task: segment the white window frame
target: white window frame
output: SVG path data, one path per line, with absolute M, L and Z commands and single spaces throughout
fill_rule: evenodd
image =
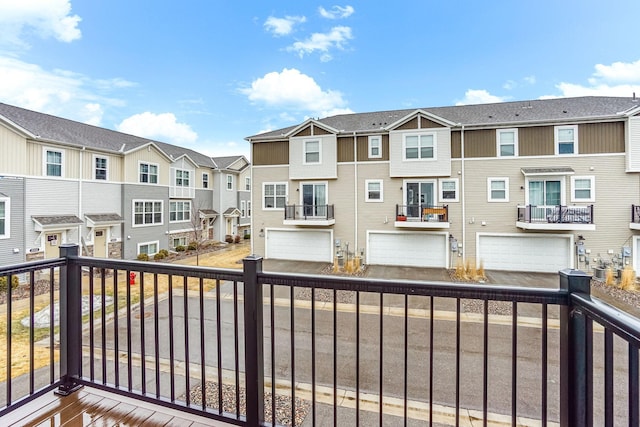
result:
M 247 218 L 250 218 L 251 216 L 251 201 L 247 201 Z
M 428 133 L 423 133 L 415 134 L 417 133 L 405 134 L 403 137 L 403 153 L 402 151 L 404 161 L 433 161 L 437 160 L 437 134 L 434 132 L 430 132 Z M 418 140 L 418 158 L 407 158 L 407 138 L 411 137 L 416 137 Z M 428 136 L 432 137 L 432 150 L 433 154 L 432 157 L 422 157 L 422 138 Z
M 368 136 L 368 157 L 371 158 L 382 158 L 382 137 L 383 136 L 379 135 Z M 376 154 L 373 153 L 374 148 L 378 148 L 378 153 Z
M 487 198 L 488 202 L 493 202 L 504 203 L 509 202 L 509 177 L 491 177 L 487 179 Z M 492 182 L 504 182 L 505 186 L 505 198 L 494 198 L 492 194 Z
M 159 242 L 157 239 L 156 241 L 142 242 L 137 244 L 137 255 L 141 255 L 141 247 L 146 246 L 152 245 L 156 245 L 156 252 L 151 253 L 147 252 L 145 253 L 149 256 L 152 256 L 159 252 L 160 248 L 159 247 Z
M 381 179 L 369 179 L 365 180 L 365 201 L 367 202 L 380 203 L 384 201 L 383 180 Z M 378 183 L 380 186 L 379 190 L 380 196 L 378 199 L 372 198 L 370 198 L 370 191 L 369 185 L 374 183 Z
M 209 177 L 209 173 L 205 172 L 203 172 L 202 175 L 202 188 L 205 189 L 209 189 L 209 182 L 210 184 Z
M 246 201 L 242 200 L 244 201 L 240 201 L 240 208 L 241 218 L 245 218 L 246 216 Z
M 446 179 L 440 179 L 438 183 L 438 196 L 440 202 L 459 202 L 459 178 L 448 178 Z M 454 183 L 455 188 L 454 190 L 455 194 L 455 198 L 444 198 L 444 183 Z
M 58 178 L 61 178 L 65 176 L 65 170 L 64 166 L 65 160 L 65 150 L 57 148 L 49 147 L 43 147 L 43 176 Z M 49 163 L 48 164 L 47 153 L 49 152 L 60 153 L 60 175 L 49 175 L 47 167 Z
M 303 141 L 303 164 L 321 164 L 322 156 L 322 143 L 320 139 L 311 139 Z M 307 144 L 314 142 L 318 144 L 318 148 L 317 152 L 318 156 L 318 161 L 307 161 L 308 154 L 316 153 L 316 151 L 307 151 Z
M 94 155 L 93 158 L 93 180 L 108 181 L 109 179 L 109 158 L 105 156 Z M 104 179 L 100 178 L 98 178 L 98 176 L 97 172 L 99 168 L 98 167 L 96 163 L 98 159 L 103 159 L 105 162 L 105 168 L 104 166 L 105 175 Z M 103 169 L 101 168 L 100 168 L 101 171 Z
M 251 178 L 249 177 L 245 177 L 245 191 L 251 191 Z
M 133 199 L 132 202 L 132 221 L 131 228 L 142 227 L 146 227 L 163 225 L 164 221 L 164 200 L 155 200 Z M 145 223 L 144 219 L 146 212 L 144 211 L 145 203 L 152 203 L 154 207 L 156 203 L 160 203 L 160 222 L 153 221 L 150 223 Z M 143 203 L 143 213 L 142 211 L 143 219 L 143 223 L 139 224 L 135 224 L 135 218 L 136 212 L 135 208 L 137 203 Z M 153 218 L 155 218 L 155 211 L 153 208 L 151 212 Z
M 172 242 L 173 248 L 175 248 L 179 246 L 186 246 L 188 245 L 187 238 L 186 236 L 182 236 L 180 237 L 176 237 L 172 238 Z M 176 241 L 178 241 L 178 243 L 176 246 Z
M 525 205 L 531 205 L 530 194 L 530 184 L 532 181 L 535 182 L 544 181 L 545 190 L 546 192 L 546 186 L 548 181 L 560 181 L 560 205 L 566 205 L 566 176 L 568 176 L 564 174 L 562 175 L 540 175 L 530 176 L 526 177 L 525 182 Z
M 149 162 L 140 161 L 138 164 L 138 177 L 139 183 L 155 185 L 159 184 L 160 179 L 160 167 L 158 164 Z M 147 178 L 146 182 L 141 179 L 142 173 L 141 169 L 142 165 L 146 165 L 150 168 L 151 166 L 155 166 L 156 170 L 156 174 L 152 174 L 150 171 L 146 173 Z M 155 175 L 156 179 L 156 182 L 151 182 L 149 178 Z
M 578 146 L 578 125 L 567 125 L 563 126 L 554 126 L 554 149 L 556 155 L 576 155 L 579 153 Z M 559 136 L 559 132 L 565 129 L 572 129 L 574 137 L 573 142 L 573 153 L 560 153 L 559 147 L 560 145 Z
M 11 213 L 10 206 L 10 198 L 6 197 L 0 197 L 0 203 L 4 203 L 4 217 L 2 218 L 4 221 L 4 232 L 0 235 L 0 239 L 6 239 L 10 238 L 10 211 Z
M 518 157 L 518 128 L 510 128 L 506 129 L 496 129 L 496 139 L 497 157 Z M 505 145 L 511 145 L 509 144 L 502 144 L 502 135 L 507 133 L 513 133 L 514 137 L 513 144 L 513 149 L 514 153 L 513 156 L 507 155 L 501 155 L 501 147 Z
M 285 205 L 286 206 L 288 198 L 288 182 L 264 182 L 262 189 L 262 209 L 267 211 L 271 211 L 275 210 L 280 211 L 284 210 Z M 266 186 L 273 186 L 274 207 L 266 207 L 265 199 L 266 199 Z M 284 196 L 276 196 L 276 189 L 278 185 L 285 185 L 285 192 Z M 284 202 L 281 208 L 277 207 L 277 197 L 284 197 Z
M 571 176 L 571 202 L 595 202 L 595 176 Z M 578 181 L 589 181 L 590 183 L 589 192 L 590 190 L 590 197 L 586 198 L 581 198 L 576 196 L 576 190 L 577 190 L 575 182 Z
M 169 223 L 191 222 L 191 216 L 192 206 L 191 201 L 187 200 L 173 200 L 169 202 Z M 182 219 L 177 219 L 172 219 L 172 214 L 175 213 L 176 218 L 177 218 L 179 213 L 182 213 Z M 177 208 L 179 203 L 182 203 L 183 209 L 179 210 Z M 188 205 L 188 208 L 184 207 Z
M 229 191 L 233 191 L 234 185 L 233 175 L 229 174 L 226 174 L 226 190 Z
M 176 168 L 174 175 L 174 183 L 173 183 L 175 187 L 186 188 L 190 188 L 191 184 L 191 171 L 186 169 Z

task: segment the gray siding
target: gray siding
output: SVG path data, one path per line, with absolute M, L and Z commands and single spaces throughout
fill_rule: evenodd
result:
M 158 249 L 169 249 L 168 238 L 165 232 L 169 231 L 168 224 L 169 215 L 168 192 L 168 187 L 163 186 L 141 185 L 123 185 L 123 217 L 124 221 L 123 234 L 123 259 L 134 259 L 137 255 L 138 244 L 149 242 L 158 241 L 159 245 Z M 133 200 L 158 200 L 163 202 L 163 223 L 160 225 L 133 227 Z
M 18 263 L 24 261 L 25 253 L 25 248 L 24 231 L 22 219 L 24 216 L 24 179 L 20 178 L 0 177 L 0 197 L 9 197 L 9 213 L 10 217 L 9 228 L 9 239 L 0 239 L 0 265 L 4 265 Z M 14 249 L 18 249 L 19 253 L 14 253 Z

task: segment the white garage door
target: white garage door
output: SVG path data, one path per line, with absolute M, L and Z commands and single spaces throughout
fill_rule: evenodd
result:
M 416 233 L 417 232 L 405 233 L 391 233 L 369 232 L 368 237 L 368 254 L 367 261 L 369 264 L 426 267 L 447 267 L 447 238 L 445 234 Z
M 332 262 L 332 235 L 330 231 L 324 230 L 266 230 L 266 258 L 307 261 L 328 262 Z
M 485 269 L 519 271 L 546 272 L 554 272 L 567 268 L 572 268 L 571 247 L 571 242 L 569 238 L 555 235 L 521 236 L 479 235 L 478 240 L 478 259 L 483 262 Z

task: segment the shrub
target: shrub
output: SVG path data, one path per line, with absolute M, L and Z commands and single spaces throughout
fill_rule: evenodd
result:
M 194 241 L 188 243 L 187 249 L 191 251 L 193 250 L 197 250 L 198 248 L 198 243 Z
M 175 247 L 175 250 L 178 252 L 184 252 L 186 249 L 186 247 L 182 245 L 179 245 Z
M 161 260 L 167 257 L 163 254 L 162 251 L 160 251 L 153 256 L 154 260 Z
M 142 253 L 137 256 L 137 260 L 142 261 L 149 261 L 149 255 L 145 253 Z
M 2 276 L 4 277 L 0 277 L 0 292 L 6 292 L 7 290 L 7 282 L 8 280 L 6 276 Z M 12 285 L 12 289 L 18 288 L 19 284 L 19 280 L 17 276 L 12 276 L 12 281 L 11 279 Z
M 249 239 L 251 238 L 251 234 L 250 233 L 246 233 L 245 235 L 244 233 L 244 239 Z
M 167 249 L 162 249 L 157 253 L 162 254 L 163 258 L 166 257 L 168 257 L 170 253 L 169 252 Z
M 606 275 L 605 280 L 606 285 L 611 286 L 615 285 L 617 283 L 616 282 L 613 270 L 611 267 L 608 267 L 606 271 Z
M 225 238 L 225 242 L 228 243 L 233 243 L 233 236 L 230 235 L 226 235 Z
M 624 290 L 630 291 L 634 291 L 637 289 L 636 284 L 636 278 L 635 271 L 631 267 L 627 265 L 623 270 L 621 274 L 620 287 Z
M 234 243 L 239 243 L 241 240 L 240 236 L 238 235 L 237 234 L 234 238 Z

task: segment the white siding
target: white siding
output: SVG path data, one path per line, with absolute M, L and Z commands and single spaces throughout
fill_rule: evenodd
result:
M 628 128 L 627 155 L 627 170 L 631 172 L 640 172 L 640 116 L 629 117 Z
M 451 175 L 451 132 L 449 128 L 434 128 L 432 129 L 423 129 L 396 131 L 390 132 L 389 137 L 390 169 L 390 177 L 446 176 L 447 177 Z M 404 161 L 403 145 L 404 135 L 411 134 L 426 134 L 433 133 L 436 135 L 436 160 L 414 160 Z
M 320 135 L 316 136 L 295 137 L 290 139 L 289 147 L 290 179 L 333 179 L 337 178 L 337 140 L 335 135 Z M 320 141 L 320 164 L 304 164 L 303 160 L 304 156 L 304 142 L 310 140 L 316 140 Z

